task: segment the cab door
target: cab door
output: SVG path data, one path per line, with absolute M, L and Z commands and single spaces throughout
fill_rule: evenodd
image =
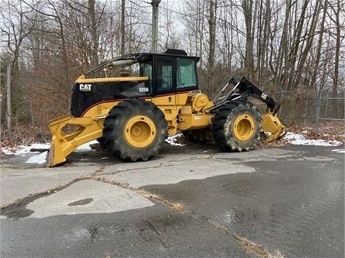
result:
M 168 132 L 170 136 L 176 134 L 177 128 L 177 117 L 180 107 L 176 107 L 176 58 L 171 57 L 167 56 L 155 56 L 153 72 L 153 97 L 152 101 L 162 110 L 168 123 Z
M 175 58 L 170 57 L 156 56 L 155 58 L 153 75 L 155 87 L 154 86 L 155 91 L 154 94 L 157 95 L 164 95 L 168 94 L 173 93 L 176 91 L 176 79 L 174 75 L 176 74 L 175 62 Z
M 176 58 L 171 57 L 167 56 L 155 56 L 154 64 L 153 69 L 153 93 L 154 103 L 158 106 L 167 106 L 176 105 Z

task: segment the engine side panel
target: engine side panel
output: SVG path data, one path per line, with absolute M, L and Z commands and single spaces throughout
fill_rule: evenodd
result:
M 105 82 L 81 83 L 77 81 L 73 86 L 72 98 L 71 113 L 74 117 L 80 117 L 91 107 L 98 103 L 110 101 L 118 101 L 124 99 L 135 97 L 144 97 L 150 95 L 150 89 L 146 86 L 146 82 L 138 81 Z

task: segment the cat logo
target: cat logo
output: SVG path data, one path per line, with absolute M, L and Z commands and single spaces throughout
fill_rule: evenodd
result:
M 80 91 L 85 92 L 90 92 L 92 87 L 92 84 L 80 84 L 79 87 Z
M 262 99 L 265 100 L 267 99 L 268 95 L 264 93 L 262 93 L 261 96 Z

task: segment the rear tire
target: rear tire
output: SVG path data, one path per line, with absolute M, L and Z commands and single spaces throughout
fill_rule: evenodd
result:
M 123 160 L 136 161 L 146 161 L 156 155 L 167 137 L 167 124 L 163 112 L 151 102 L 139 99 L 132 99 L 120 103 L 109 111 L 109 113 L 104 122 L 103 135 L 107 149 L 111 151 L 112 154 Z
M 260 139 L 261 125 L 262 122 L 261 115 L 254 105 L 249 102 L 243 101 L 232 101 L 221 106 L 217 114 L 214 116 L 212 130 L 215 142 L 222 150 L 229 151 L 247 151 L 254 148 Z

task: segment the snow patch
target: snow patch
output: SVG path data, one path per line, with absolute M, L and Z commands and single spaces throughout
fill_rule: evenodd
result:
M 345 149 L 335 149 L 331 151 L 342 154 L 345 154 Z
M 42 164 L 46 163 L 46 159 L 47 157 L 48 151 L 46 151 L 37 155 L 32 156 L 24 163 L 37 164 Z
M 88 151 L 92 150 L 91 145 L 99 143 L 98 142 L 97 140 L 93 140 L 93 141 L 86 143 L 78 147 L 75 151 L 80 152 Z
M 178 146 L 184 146 L 183 144 L 179 143 L 177 138 L 181 137 L 181 134 L 177 134 L 177 135 L 169 137 L 165 140 L 165 141 L 171 145 Z
M 321 139 L 306 139 L 304 135 L 300 134 L 296 134 L 291 132 L 288 132 L 284 137 L 283 139 L 287 140 L 290 144 L 295 145 L 304 145 L 323 146 L 339 146 L 343 144 L 342 142 L 333 140 L 328 141 Z
M 20 145 L 15 148 L 7 148 L 5 147 L 1 148 L 1 151 L 6 155 L 21 155 L 33 152 L 32 149 L 38 149 L 45 150 L 49 150 L 50 146 L 50 144 L 48 143 L 44 144 L 37 143 L 29 145 L 28 146 Z M 39 151 L 34 151 L 34 152 L 38 152 Z

